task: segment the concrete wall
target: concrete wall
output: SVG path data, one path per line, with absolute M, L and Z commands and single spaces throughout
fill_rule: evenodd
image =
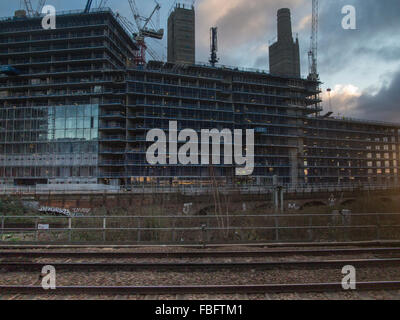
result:
M 195 64 L 195 13 L 194 8 L 189 9 L 183 7 L 177 6 L 171 14 L 168 20 L 168 62 L 176 63 Z
M 300 62 L 299 43 L 297 38 L 295 42 L 293 40 L 291 23 L 290 10 L 288 9 L 280 9 L 278 12 L 278 41 L 273 44 L 269 47 L 269 61 L 271 74 L 285 76 L 300 77 Z

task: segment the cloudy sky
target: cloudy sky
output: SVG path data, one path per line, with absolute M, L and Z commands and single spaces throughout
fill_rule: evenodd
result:
M 400 122 L 400 0 L 320 0 L 319 39 L 319 71 L 323 89 L 325 111 L 330 109 L 326 88 L 332 88 L 331 99 L 332 111 L 349 116 L 368 119 Z M 299 36 L 303 76 L 307 76 L 308 66 L 307 54 L 310 42 L 311 0 L 197 0 L 195 4 L 196 12 L 196 42 L 197 48 L 196 61 L 207 61 L 209 54 L 209 28 L 217 25 L 219 29 L 219 55 L 221 64 L 262 69 L 268 70 L 268 45 L 276 38 L 276 10 L 285 6 L 291 9 L 293 30 Z M 356 30 L 344 30 L 341 25 L 344 16 L 341 12 L 344 5 L 353 5 L 356 10 Z M 47 3 L 55 6 L 57 10 L 81 9 L 85 6 L 86 0 L 47 0 Z M 108 6 L 132 20 L 128 0 L 108 0 Z M 20 0 L 1 0 L 0 5 L 0 16 L 11 16 L 15 10 L 20 8 Z M 166 29 L 166 20 L 175 0 L 159 0 L 162 7 L 160 14 L 160 25 Z M 143 15 L 149 14 L 154 6 L 154 0 L 135 0 Z M 166 38 L 160 42 L 150 40 L 149 44 L 162 57 L 166 57 Z M 33 6 L 37 4 L 39 0 L 32 0 Z M 192 0 L 183 0 L 188 4 Z

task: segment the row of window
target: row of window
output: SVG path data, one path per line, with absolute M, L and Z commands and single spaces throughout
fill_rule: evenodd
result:
M 18 154 L 23 155 L 32 155 L 32 157 L 40 157 L 41 154 L 48 154 L 46 155 L 55 154 L 53 155 L 70 153 L 71 154 L 94 153 L 98 153 L 98 143 L 91 141 L 67 141 L 49 142 L 45 141 L 40 143 L 26 143 L 4 144 L 0 144 L 0 154 L 7 155 L 14 155 Z
M 13 168 L 9 167 L 0 167 L 0 178 L 7 178 L 16 177 L 20 178 L 25 177 L 29 178 L 42 177 L 70 177 L 74 176 L 79 177 L 91 177 L 96 175 L 97 168 L 93 167 L 84 167 L 80 166 L 68 167 L 17 167 Z

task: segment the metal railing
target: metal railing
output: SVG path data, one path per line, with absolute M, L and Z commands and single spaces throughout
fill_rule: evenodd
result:
M 330 241 L 365 241 L 400 240 L 400 213 L 346 214 L 337 212 L 330 214 L 313 214 L 229 215 L 195 216 L 191 215 L 167 216 L 41 216 L 0 216 L 0 242 L 14 241 L 45 242 L 116 242 L 168 244 L 173 243 L 221 243 L 234 242 L 238 243 L 255 242 L 281 242 L 298 241 L 307 242 Z
M 177 193 L 191 195 L 212 194 L 213 190 L 211 184 L 203 183 L 199 182 L 191 185 L 175 185 L 167 186 L 151 184 L 138 184 L 126 186 L 122 185 L 118 186 L 100 185 L 102 184 L 90 185 L 81 184 L 77 185 L 62 184 L 64 185 L 54 185 L 50 184 L 46 185 L 30 186 L 20 186 L 0 185 L 0 195 L 49 194 L 85 192 L 89 194 L 116 193 L 150 194 L 159 193 Z M 400 190 L 400 185 L 394 184 L 359 184 L 343 183 L 341 184 L 285 184 L 281 185 L 284 193 L 297 194 L 308 194 L 330 192 L 350 192 L 373 191 Z M 255 184 L 237 185 L 228 184 L 221 182 L 218 187 L 219 192 L 226 194 L 232 193 L 247 194 L 266 194 L 271 193 L 275 190 L 275 186 L 271 185 L 259 185 Z M 101 176 L 120 177 L 130 176 L 130 173 L 120 172 L 102 172 Z

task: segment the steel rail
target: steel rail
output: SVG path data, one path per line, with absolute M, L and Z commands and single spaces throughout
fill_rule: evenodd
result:
M 132 295 L 137 294 L 209 294 L 260 293 L 281 293 L 304 292 L 344 292 L 343 288 L 341 283 L 300 283 L 296 284 L 274 284 L 252 285 L 210 285 L 206 286 L 200 285 L 176 286 L 58 286 L 53 290 L 46 290 L 39 286 L 9 285 L 0 285 L 0 293 L 5 294 L 47 294 L 45 295 L 72 294 L 105 295 L 126 294 Z M 361 291 L 400 290 L 400 281 L 373 281 L 371 282 L 358 282 L 356 285 L 356 290 Z
M 44 266 L 49 264 L 53 266 L 58 270 L 64 270 L 73 271 L 98 269 L 105 270 L 118 270 L 122 269 L 141 270 L 155 270 L 160 271 L 173 269 L 177 269 L 185 271 L 193 271 L 193 269 L 248 269 L 291 269 L 340 268 L 347 265 L 351 265 L 358 268 L 364 267 L 393 266 L 400 266 L 400 259 L 352 259 L 350 260 L 328 260 L 306 261 L 287 261 L 265 262 L 173 262 L 160 263 L 148 262 L 138 262 L 134 263 L 126 262 L 117 263 L 111 262 L 50 262 L 46 263 L 42 262 L 28 262 L 24 261 L 12 262 L 0 262 L 0 270 L 21 270 L 40 271 Z
M 164 252 L 160 251 L 154 252 L 132 252 L 86 251 L 30 251 L 20 250 L 0 251 L 0 259 L 3 258 L 111 258 L 115 259 L 136 258 L 187 258 L 210 257 L 257 257 L 280 256 L 289 256 L 293 255 L 310 256 L 348 255 L 371 254 L 400 254 L 400 247 L 375 247 L 373 248 L 334 248 L 330 249 L 326 248 L 322 249 L 288 249 L 249 251 L 244 250 L 234 251 L 206 251 L 202 250 L 196 251 L 170 252 Z
M 212 243 L 202 243 L 196 242 L 183 244 L 169 243 L 149 243 L 117 242 L 110 244 L 103 242 L 83 243 L 85 242 L 75 242 L 72 244 L 68 242 L 29 242 L 27 241 L 23 243 L 19 242 L 12 243 L 3 241 L 0 241 L 0 250 L 12 250 L 45 249 L 49 250 L 64 249 L 73 249 L 75 250 L 80 248 L 89 249 L 126 249 L 149 248 L 162 248 L 163 250 L 167 248 L 185 248 L 196 249 L 234 247 L 269 248 L 287 248 L 310 247 L 315 248 L 348 247 L 352 248 L 359 247 L 370 247 L 374 246 L 379 247 L 400 247 L 400 240 L 366 240 L 368 241 L 326 242 L 271 242 L 260 241 L 258 242 L 249 242 L 245 241 L 240 243 L 236 242 Z

